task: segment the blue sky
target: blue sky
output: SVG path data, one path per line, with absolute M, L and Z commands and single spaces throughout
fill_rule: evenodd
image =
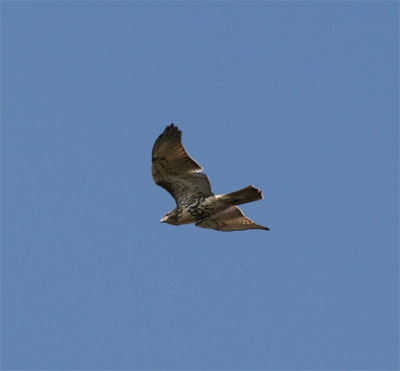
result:
M 399 368 L 398 137 L 399 92 L 398 3 L 373 1 L 191 2 L 3 1 L 1 5 L 2 87 L 2 368 L 26 370 L 95 369 L 262 369 L 269 370 L 300 369 L 395 369 Z M 218 232 L 189 226 L 176 227 L 159 223 L 160 218 L 175 205 L 169 194 L 154 184 L 151 175 L 151 148 L 156 138 L 171 121 L 181 128 L 186 149 L 205 168 L 216 194 L 231 192 L 251 184 L 263 189 L 265 200 L 243 206 L 244 212 L 258 223 L 271 227 L 271 231 Z

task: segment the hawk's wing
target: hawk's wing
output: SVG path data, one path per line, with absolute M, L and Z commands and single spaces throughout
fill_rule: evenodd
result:
M 186 152 L 181 140 L 182 133 L 174 124 L 170 124 L 158 138 L 154 145 L 152 153 L 152 172 L 153 178 L 156 184 L 166 189 L 174 198 L 178 205 L 189 199 L 201 196 L 208 196 L 212 195 L 210 182 L 206 174 L 198 173 L 204 169 Z
M 231 231 L 253 229 L 258 229 L 269 230 L 269 228 L 259 225 L 254 222 L 245 216 L 240 208 L 234 206 L 218 214 L 202 220 L 195 224 L 197 227 L 213 229 L 221 231 Z

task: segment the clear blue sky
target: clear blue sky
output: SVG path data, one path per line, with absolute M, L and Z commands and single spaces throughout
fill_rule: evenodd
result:
M 398 3 L 378 1 L 242 2 L 135 2 L 59 1 L 2 2 L 2 369 L 58 370 L 63 369 L 258 369 L 273 370 L 296 369 L 397 369 L 399 365 L 398 141 L 399 75 Z M 178 125 L 190 154 L 203 165 L 217 194 L 230 192 L 251 184 L 263 189 L 265 200 L 244 206 L 243 211 L 258 223 L 271 227 L 271 231 L 219 232 L 188 226 L 176 227 L 159 223 L 160 218 L 175 206 L 171 196 L 153 183 L 150 169 L 152 144 L 171 121 Z

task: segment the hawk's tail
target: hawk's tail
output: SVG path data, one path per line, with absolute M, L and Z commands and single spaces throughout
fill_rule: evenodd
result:
M 242 189 L 231 193 L 219 196 L 218 199 L 223 202 L 232 205 L 238 205 L 253 202 L 258 200 L 263 199 L 262 191 L 253 186 L 249 186 Z

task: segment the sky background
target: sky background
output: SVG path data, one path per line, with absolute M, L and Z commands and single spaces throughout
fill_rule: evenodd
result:
M 398 50 L 399 4 L 393 1 L 227 2 L 187 2 L 5 1 L 1 2 L 2 81 L 2 368 L 23 370 L 100 369 L 247 369 L 283 370 L 288 369 L 366 369 L 393 370 L 399 367 L 398 138 L 399 89 Z M 190 154 L 204 167 L 216 194 L 227 193 L 252 184 L 264 191 L 264 200 L 243 206 L 244 213 L 257 222 L 270 227 L 271 231 L 220 232 L 193 227 L 160 224 L 160 218 L 176 206 L 170 194 L 154 184 L 151 175 L 151 150 L 156 137 L 173 121 L 183 132 L 183 141 Z

